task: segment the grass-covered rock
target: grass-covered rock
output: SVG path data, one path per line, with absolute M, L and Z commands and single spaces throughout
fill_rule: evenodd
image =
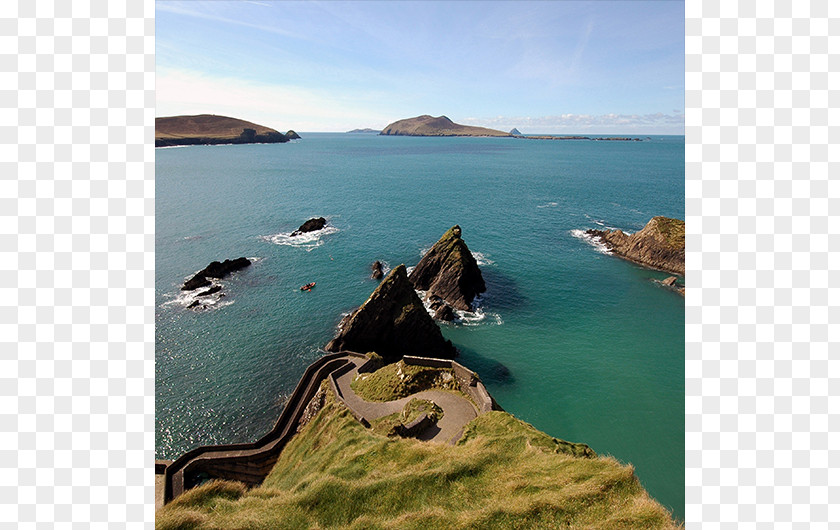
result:
M 361 374 L 351 383 L 351 387 L 357 395 L 368 401 L 385 402 L 409 396 L 415 393 L 430 389 L 453 390 L 458 390 L 459 386 L 452 370 L 448 369 L 411 365 L 406 364 L 403 360 L 395 363 L 387 365 L 372 373 L 366 374 Z
M 414 398 L 408 402 L 402 411 L 379 418 L 371 422 L 371 428 L 374 432 L 388 436 L 397 436 L 404 435 L 404 428 L 424 414 L 428 417 L 430 423 L 435 423 L 443 417 L 444 411 L 432 401 Z
M 633 468 L 608 457 L 580 456 L 564 444 L 503 412 L 488 412 L 471 421 L 461 441 L 455 446 L 382 436 L 366 429 L 329 393 L 324 408 L 287 446 L 262 486 L 249 490 L 236 483 L 216 482 L 191 490 L 157 512 L 156 526 L 160 529 L 297 529 L 301 528 L 392 529 L 448 528 L 453 529 L 566 528 L 639 529 L 675 528 L 667 511 L 648 496 L 633 473 Z

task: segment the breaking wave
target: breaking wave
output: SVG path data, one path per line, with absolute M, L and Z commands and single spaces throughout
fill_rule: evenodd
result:
M 259 236 L 264 240 L 277 245 L 286 246 L 290 246 L 310 251 L 322 245 L 324 242 L 322 238 L 327 235 L 333 234 L 339 232 L 338 228 L 331 226 L 325 226 L 323 229 L 305 233 L 292 237 L 285 233 L 266 236 Z
M 471 311 L 466 311 L 453 309 L 456 319 L 450 323 L 444 322 L 442 324 L 451 324 L 467 326 L 490 325 L 502 325 L 503 321 L 501 317 L 498 313 L 486 311 L 481 306 L 484 300 L 479 294 L 474 300 L 471 305 Z M 428 314 L 434 319 L 435 312 L 431 307 L 431 303 L 426 298 L 427 291 L 415 290 Z
M 578 229 L 574 229 L 570 231 L 572 236 L 583 240 L 595 248 L 599 252 L 605 254 L 611 254 L 611 252 L 605 244 L 601 242 L 599 238 L 592 236 L 586 233 L 586 231 Z
M 496 262 L 487 258 L 483 253 L 471 251 L 472 256 L 474 257 L 476 261 L 479 266 L 487 266 L 492 265 Z

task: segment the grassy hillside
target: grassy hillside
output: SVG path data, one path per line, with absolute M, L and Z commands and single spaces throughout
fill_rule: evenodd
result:
M 246 121 L 230 117 L 204 114 L 202 115 L 165 117 L 155 119 L 155 139 L 212 137 L 223 139 L 231 139 L 238 138 L 246 128 L 255 130 L 257 135 L 261 135 L 273 132 L 278 134 L 277 130 Z
M 390 124 L 383 129 L 381 135 L 431 136 L 489 136 L 510 137 L 510 133 L 487 128 L 461 125 L 453 122 L 446 116 L 433 117 L 429 115 L 424 115 L 416 117 L 400 120 Z
M 659 216 L 652 219 L 655 223 L 656 229 L 664 236 L 667 243 L 670 247 L 676 249 L 685 248 L 685 221 Z
M 385 437 L 364 428 L 329 392 L 324 409 L 287 445 L 276 465 L 261 487 L 250 490 L 235 482 L 213 482 L 190 491 L 157 512 L 157 529 L 319 528 L 394 529 L 449 528 L 501 529 L 518 528 L 674 528 L 668 513 L 645 493 L 630 467 L 606 457 L 587 458 L 573 455 L 576 446 L 553 438 L 503 412 L 489 412 L 473 420 L 456 446 Z

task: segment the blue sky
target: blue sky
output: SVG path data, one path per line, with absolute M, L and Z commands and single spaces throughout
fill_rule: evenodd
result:
M 684 134 L 684 5 L 682 1 L 482 2 L 390 2 L 156 1 L 156 116 L 207 113 L 228 115 L 286 131 L 340 131 L 368 127 L 379 129 L 396 120 L 422 114 L 445 115 L 458 123 L 508 130 L 516 126 L 523 133 L 591 133 Z

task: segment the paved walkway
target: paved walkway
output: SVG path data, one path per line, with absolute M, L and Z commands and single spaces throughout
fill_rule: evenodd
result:
M 364 363 L 366 359 L 353 359 L 355 368 L 337 378 L 337 383 L 346 403 L 353 411 L 369 420 L 380 418 L 403 410 L 404 406 L 412 399 L 417 398 L 431 401 L 443 409 L 444 415 L 437 423 L 418 435 L 418 439 L 450 444 L 454 445 L 462 435 L 465 425 L 477 416 L 478 412 L 475 407 L 468 399 L 449 392 L 437 390 L 429 390 L 417 393 L 397 400 L 386 402 L 375 402 L 365 401 L 353 391 L 350 385 L 358 373 L 358 367 Z

